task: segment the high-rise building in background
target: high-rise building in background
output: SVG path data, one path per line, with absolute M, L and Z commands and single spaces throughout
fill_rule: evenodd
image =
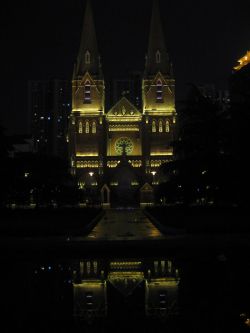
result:
M 249 173 L 250 162 L 245 157 L 249 148 L 248 140 L 249 142 L 248 133 L 250 117 L 249 115 L 250 101 L 250 51 L 248 51 L 245 56 L 238 60 L 239 65 L 235 67 L 230 79 L 230 93 L 231 105 L 232 125 L 233 147 L 234 155 L 238 161 L 240 161 L 241 174 L 245 175 Z
M 71 110 L 71 82 L 68 80 L 50 79 L 52 80 L 29 81 L 28 90 L 30 122 L 30 131 L 33 137 L 35 151 L 42 153 L 58 156 L 66 159 L 68 155 L 67 143 L 68 127 L 69 118 Z
M 225 111 L 229 109 L 230 105 L 230 97 L 229 90 L 223 89 L 225 90 L 219 89 L 218 90 L 214 84 L 208 84 L 206 85 L 198 86 L 199 90 L 204 97 L 208 98 L 214 103 L 221 107 L 221 111 Z
M 142 104 L 142 96 L 141 89 L 142 77 L 143 73 L 135 71 L 128 73 L 127 77 L 117 78 L 112 80 L 110 89 L 111 91 L 111 104 L 113 105 L 117 103 L 122 97 L 126 97 L 129 100 L 139 109 L 141 108 Z
M 117 80 L 113 82 L 114 103 L 109 110 L 105 110 L 105 79 L 103 75 L 90 0 L 87 2 L 79 53 L 74 69 L 72 84 L 72 109 L 69 127 L 70 153 L 72 174 L 76 175 L 82 185 L 91 184 L 100 188 L 104 186 L 108 193 L 116 192 L 116 196 L 128 190 L 144 187 L 150 181 L 154 182 L 156 175 L 161 164 L 171 161 L 173 157 L 173 149 L 172 144 L 176 125 L 175 94 L 175 81 L 172 66 L 167 51 L 162 27 L 158 1 L 154 1 L 151 23 L 148 50 L 146 60 L 145 69 L 136 86 L 135 79 Z

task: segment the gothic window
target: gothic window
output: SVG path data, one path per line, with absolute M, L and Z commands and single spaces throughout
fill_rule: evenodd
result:
M 159 122 L 159 132 L 161 132 L 162 134 L 163 130 L 163 123 L 161 119 Z
M 78 132 L 81 134 L 83 132 L 83 128 L 81 120 L 79 123 L 79 127 Z
M 160 80 L 158 80 L 157 83 L 156 98 L 157 103 L 158 102 L 162 102 L 163 100 L 163 88 L 162 81 Z
M 92 124 L 92 133 L 95 134 L 96 132 L 96 124 L 95 120 Z
M 90 52 L 88 51 L 86 51 L 85 56 L 85 64 L 90 64 Z
M 168 120 L 166 120 L 166 132 L 170 132 L 170 124 Z
M 89 275 L 91 271 L 91 262 L 89 261 L 87 261 L 87 274 Z
M 159 50 L 156 52 L 156 63 L 159 63 L 157 64 L 161 63 L 161 54 Z
M 156 122 L 154 119 L 152 122 L 152 132 L 156 132 Z
M 86 121 L 85 126 L 85 133 L 88 134 L 90 129 L 89 122 L 90 121 Z
M 84 89 L 84 103 L 91 103 L 91 86 L 89 81 L 88 80 L 85 82 Z

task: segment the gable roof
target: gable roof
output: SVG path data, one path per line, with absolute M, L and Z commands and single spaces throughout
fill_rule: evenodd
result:
M 142 115 L 140 111 L 125 97 L 122 97 L 110 110 L 107 114 L 106 117 L 108 121 L 119 122 L 129 122 L 129 121 L 133 122 L 137 121 L 141 121 L 142 117 Z

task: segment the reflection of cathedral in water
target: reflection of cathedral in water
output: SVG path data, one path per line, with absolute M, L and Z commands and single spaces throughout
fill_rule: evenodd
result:
M 175 316 L 177 313 L 177 304 L 179 277 L 178 271 L 174 266 L 171 260 L 164 259 L 146 260 L 132 260 L 97 261 L 99 260 L 83 260 L 75 264 L 73 273 L 74 301 L 74 316 L 80 319 L 87 320 L 91 320 L 107 316 L 113 303 L 114 299 L 126 300 L 132 297 L 139 297 L 138 302 L 143 304 L 143 311 L 146 316 L 168 318 Z M 115 305 L 119 307 L 119 304 Z

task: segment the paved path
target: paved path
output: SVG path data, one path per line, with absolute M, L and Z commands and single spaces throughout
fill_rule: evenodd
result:
M 112 210 L 107 210 L 105 215 L 91 232 L 85 239 L 90 240 L 138 240 L 155 239 L 153 240 L 161 239 L 165 239 L 165 237 L 150 221 L 143 213 L 140 209 L 126 210 L 110 209 Z

